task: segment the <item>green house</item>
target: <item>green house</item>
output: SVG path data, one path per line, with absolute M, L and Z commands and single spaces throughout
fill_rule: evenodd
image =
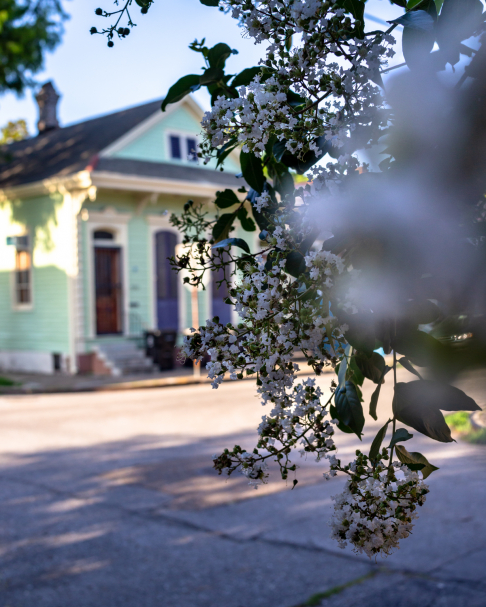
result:
M 229 321 L 233 312 L 223 305 L 224 292 L 215 288 L 215 278 L 205 289 L 194 294 L 170 268 L 167 257 L 174 254 L 180 238 L 169 222 L 170 213 L 179 211 L 189 198 L 208 205 L 209 212 L 215 212 L 212 200 L 217 190 L 241 187 L 237 157 L 229 158 L 224 172 L 215 169 L 215 164 L 202 165 L 195 156 L 203 111 L 193 99 L 187 98 L 161 113 L 160 100 L 60 128 L 56 116 L 57 93 L 49 82 L 37 96 L 40 112 L 38 136 L 3 146 L 0 167 L 0 369 L 44 373 L 62 372 L 127 373 L 154 368 L 141 347 L 143 332 L 158 329 L 177 332 L 179 340 L 197 318 L 200 323 L 217 314 Z

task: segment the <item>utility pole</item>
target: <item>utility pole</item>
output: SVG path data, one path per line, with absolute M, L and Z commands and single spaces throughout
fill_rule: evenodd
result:
M 192 325 L 197 331 L 199 327 L 199 320 L 198 297 L 198 291 L 197 287 L 193 286 L 191 293 L 191 303 L 192 321 Z M 201 377 L 201 362 L 193 361 L 193 371 L 194 377 Z

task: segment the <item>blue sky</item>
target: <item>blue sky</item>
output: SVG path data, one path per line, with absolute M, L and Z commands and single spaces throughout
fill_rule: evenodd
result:
M 198 73 L 202 65 L 200 56 L 186 48 L 195 38 L 206 37 L 208 46 L 224 41 L 241 52 L 228 60 L 228 68 L 236 73 L 245 67 L 256 65 L 263 51 L 262 46 L 255 46 L 251 40 L 243 38 L 235 20 L 213 8 L 206 7 L 197 0 L 155 0 L 147 15 L 141 15 L 138 8 L 134 9 L 132 18 L 138 25 L 124 41 L 115 41 L 114 49 L 107 48 L 105 37 L 90 35 L 89 28 L 94 25 L 100 28 L 106 20 L 94 15 L 94 10 L 99 6 L 108 10 L 113 6 L 112 0 L 68 0 L 63 4 L 71 17 L 66 24 L 63 42 L 54 52 L 47 55 L 44 71 L 36 77 L 41 83 L 51 79 L 62 96 L 58 106 L 60 122 L 64 125 L 97 115 L 162 97 L 170 86 L 181 76 L 190 73 Z M 26 118 L 31 134 L 36 133 L 37 108 L 30 90 L 21 99 L 10 93 L 0 98 L 0 126 L 11 120 Z M 383 19 L 391 19 L 401 14 L 404 10 L 392 5 L 386 0 L 368 0 L 367 12 Z M 202 90 L 195 96 L 204 107 L 208 106 L 206 95 Z M 378 24 L 368 24 L 381 29 Z

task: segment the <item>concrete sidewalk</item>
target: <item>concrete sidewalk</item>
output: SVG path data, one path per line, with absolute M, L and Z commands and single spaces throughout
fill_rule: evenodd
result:
M 0 394 L 49 394 L 79 392 L 93 392 L 146 389 L 199 384 L 209 384 L 212 380 L 208 379 L 206 370 L 202 368 L 199 375 L 194 373 L 193 368 L 178 367 L 169 371 L 161 371 L 157 373 L 126 375 L 117 377 L 113 376 L 72 375 L 62 374 L 36 374 L 1 372 L 0 376 L 15 383 L 11 386 L 0 385 Z M 302 370 L 297 375 L 308 375 L 314 373 L 304 360 L 298 360 Z M 330 368 L 325 368 L 323 374 L 335 372 Z M 247 377 L 248 381 L 253 381 L 252 377 Z
M 255 492 L 242 478 L 226 479 L 213 474 L 210 455 L 236 443 L 251 449 L 262 410 L 251 382 L 224 384 L 217 392 L 206 386 L 84 394 L 0 396 L 0 548 L 0 607 L 291 607 L 309 605 L 332 607 L 486 607 L 486 532 L 486 448 L 462 443 L 439 444 L 415 434 L 408 449 L 421 451 L 441 469 L 428 479 L 431 490 L 412 537 L 403 542 L 400 551 L 387 559 L 374 561 L 339 549 L 329 538 L 330 496 L 339 491 L 344 480 L 322 481 L 323 465 L 309 460 L 300 460 L 299 483 L 294 490 L 273 475 L 269 484 Z M 351 458 L 357 446 L 367 449 L 375 433 L 389 414 L 390 384 L 387 380 L 380 401 L 378 422 L 370 421 L 362 445 L 355 437 L 339 435 L 340 455 Z M 486 402 L 486 377 L 473 373 L 462 382 L 482 407 Z M 329 375 L 318 381 L 327 390 Z M 371 385 L 364 392 L 368 402 Z M 409 376 L 400 370 L 400 379 Z
M 172 370 L 148 374 L 139 374 L 119 376 L 69 375 L 60 373 L 49 375 L 45 374 L 1 372 L 0 375 L 8 380 L 14 382 L 13 386 L 0 385 L 0 394 L 30 394 L 80 392 L 87 392 L 108 390 L 135 389 L 150 387 L 160 387 L 198 383 L 205 379 L 205 373 L 199 379 L 195 376 L 192 368 L 178 367 Z

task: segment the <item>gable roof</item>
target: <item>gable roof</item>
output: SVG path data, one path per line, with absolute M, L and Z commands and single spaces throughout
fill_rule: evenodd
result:
M 4 189 L 37 182 L 56 177 L 64 177 L 86 170 L 107 171 L 145 177 L 171 178 L 176 180 L 210 182 L 219 185 L 240 185 L 233 175 L 187 165 L 181 166 L 157 162 L 143 162 L 126 159 L 112 159 L 97 156 L 102 151 L 155 114 L 160 111 L 161 99 L 151 102 L 88 120 L 69 126 L 48 131 L 28 139 L 2 146 L 0 150 L 0 189 Z

